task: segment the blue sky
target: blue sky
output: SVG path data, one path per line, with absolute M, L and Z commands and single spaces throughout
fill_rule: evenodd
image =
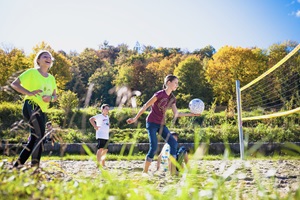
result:
M 31 53 L 33 47 L 43 41 L 49 44 L 54 50 L 75 51 L 79 53 L 86 47 L 97 49 L 106 39 L 113 47 L 125 42 L 132 49 L 137 41 L 143 45 L 150 45 L 156 47 L 175 47 L 190 51 L 211 45 L 217 50 L 223 46 L 228 45 L 232 46 L 268 48 L 271 44 L 292 40 L 300 42 L 300 0 L 150 0 L 64 0 L 53 0 L 49 1 L 39 0 L 0 0 L 0 47 L 10 46 L 22 49 L 27 53 Z

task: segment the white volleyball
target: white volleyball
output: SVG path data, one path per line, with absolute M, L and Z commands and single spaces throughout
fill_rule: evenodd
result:
M 197 114 L 201 114 L 204 110 L 205 106 L 203 101 L 201 99 L 195 98 L 196 99 L 192 99 L 189 103 L 189 108 L 191 113 Z

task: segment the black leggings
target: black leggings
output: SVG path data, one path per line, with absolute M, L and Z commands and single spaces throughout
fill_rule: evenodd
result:
M 43 147 L 43 141 L 41 141 L 44 136 L 45 132 L 45 115 L 41 110 L 39 106 L 33 102 L 28 100 L 25 100 L 23 107 L 23 115 L 26 120 L 28 120 L 30 128 L 30 133 L 31 133 L 29 141 L 26 146 L 21 152 L 17 161 L 14 165 L 15 167 L 19 165 L 20 164 L 24 164 L 31 154 L 32 158 L 31 165 L 38 166 L 40 161 L 42 151 Z

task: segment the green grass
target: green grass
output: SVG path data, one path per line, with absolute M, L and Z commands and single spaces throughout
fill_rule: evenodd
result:
M 9 157 L 1 156 L 0 167 L 0 195 L 2 199 L 142 199 L 161 199 L 165 200 L 172 199 L 235 199 L 300 199 L 300 189 L 283 195 L 277 191 L 277 187 L 272 186 L 276 183 L 274 178 L 264 179 L 255 173 L 256 169 L 251 169 L 253 172 L 253 183 L 255 192 L 245 183 L 241 183 L 238 176 L 248 171 L 244 167 L 230 166 L 221 173 L 207 173 L 206 167 L 211 167 L 203 160 L 203 166 L 197 167 L 190 167 L 189 171 L 185 171 L 180 175 L 171 177 L 167 175 L 162 177 L 143 177 L 140 172 L 133 173 L 129 173 L 125 170 L 121 170 L 111 171 L 99 169 L 100 172 L 89 177 L 83 176 L 79 174 L 73 175 L 66 174 L 60 166 L 54 164 L 50 164 L 44 169 L 27 168 L 25 167 L 18 170 L 6 168 L 7 160 L 14 157 Z M 77 155 L 70 155 L 65 157 L 49 156 L 44 156 L 42 160 L 54 160 L 58 159 L 71 160 L 90 160 L 94 155 L 87 156 Z M 212 156 L 204 158 L 211 160 L 222 160 L 222 156 Z M 126 159 L 125 156 L 116 156 L 111 159 Z M 279 160 L 283 158 L 275 156 L 270 159 Z M 197 156 L 191 156 L 195 160 Z
M 0 195 L 1 199 L 135 199 L 141 200 L 148 199 L 162 200 L 207 199 L 223 199 L 227 200 L 232 199 L 268 199 L 289 200 L 300 199 L 300 188 L 288 191 L 284 194 L 276 186 L 278 183 L 274 174 L 269 177 L 262 176 L 259 172 L 260 166 L 248 166 L 247 162 L 240 162 L 239 155 L 233 155 L 228 151 L 223 155 L 205 155 L 203 148 L 199 147 L 194 154 L 189 154 L 190 160 L 188 167 L 177 176 L 171 176 L 167 174 L 162 175 L 156 174 L 153 176 L 142 176 L 140 170 L 132 170 L 120 167 L 113 169 L 86 169 L 82 166 L 83 170 L 75 168 L 70 174 L 58 161 L 91 161 L 96 162 L 96 158 L 95 154 L 91 152 L 87 146 L 83 146 L 88 155 L 66 155 L 62 156 L 52 155 L 43 155 L 41 161 L 49 163 L 42 169 L 31 168 L 26 166 L 20 169 L 10 169 L 11 164 L 18 156 L 0 156 Z M 258 153 L 253 154 L 247 154 L 246 161 L 257 161 L 266 160 L 270 162 L 280 163 L 281 160 L 293 160 L 296 164 L 300 159 L 299 154 L 264 156 Z M 108 154 L 107 161 L 143 161 L 145 158 L 145 154 L 140 153 L 132 155 L 120 155 Z M 202 164 L 191 165 L 196 162 L 200 162 Z M 298 147 L 292 147 L 298 151 Z M 299 178 L 296 171 L 295 176 Z

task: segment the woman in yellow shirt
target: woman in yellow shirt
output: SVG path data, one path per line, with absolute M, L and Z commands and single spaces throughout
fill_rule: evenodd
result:
M 54 59 L 49 51 L 43 50 L 38 52 L 34 60 L 34 68 L 29 69 L 24 72 L 17 78 L 12 82 L 11 87 L 20 93 L 25 95 L 23 109 L 23 116 L 28 120 L 31 134 L 30 139 L 25 148 L 21 152 L 17 161 L 15 162 L 14 167 L 24 164 L 31 154 L 32 156 L 31 166 L 39 166 L 42 151 L 43 139 L 45 132 L 45 112 L 48 108 L 51 101 L 57 101 L 57 95 L 56 97 L 57 88 L 55 78 L 47 71 L 52 67 Z

